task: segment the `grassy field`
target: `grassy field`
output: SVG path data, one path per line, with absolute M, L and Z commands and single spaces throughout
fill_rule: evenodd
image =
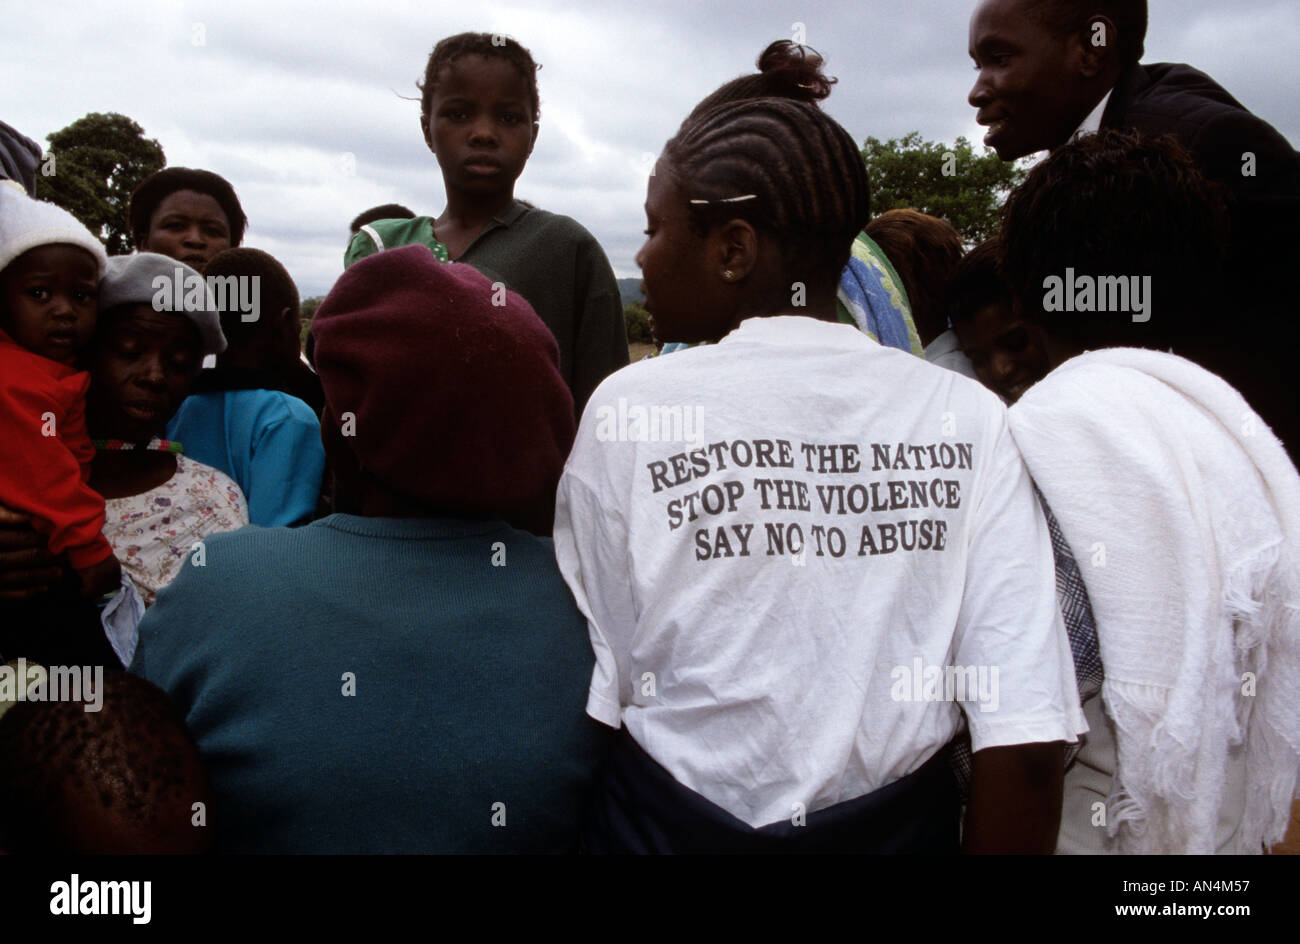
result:
M 646 343 L 629 342 L 629 357 L 630 361 L 636 361 L 641 359 L 655 350 L 655 345 Z

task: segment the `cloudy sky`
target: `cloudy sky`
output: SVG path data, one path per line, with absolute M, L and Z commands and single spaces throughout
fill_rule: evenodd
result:
M 896 138 L 914 129 L 933 141 L 983 137 L 966 98 L 975 75 L 966 51 L 968 18 L 977 0 L 861 0 L 809 3 L 769 0 L 551 2 L 547 0 L 472 3 L 316 0 L 306 3 L 263 0 L 24 3 L 4 0 L 0 36 L 0 83 L 7 93 L 0 118 L 45 146 L 45 136 L 89 112 L 120 112 L 132 118 L 163 145 L 168 164 L 212 169 L 232 180 L 251 222 L 245 244 L 269 251 L 288 266 L 304 296 L 324 293 L 338 276 L 350 218 L 371 205 L 400 201 L 422 214 L 437 215 L 445 205 L 441 176 L 419 133 L 418 77 L 436 40 L 466 29 L 508 34 L 520 40 L 541 64 L 542 129 L 537 146 L 515 194 L 548 210 L 574 216 L 598 237 L 620 278 L 639 274 L 632 259 L 642 239 L 645 180 L 654 156 L 695 102 L 724 81 L 753 69 L 756 56 L 771 39 L 790 38 L 798 23 L 839 81 L 825 108 L 856 137 Z M 1300 147 L 1300 99 L 1295 67 L 1300 60 L 1300 1 L 1283 0 L 1152 0 L 1146 61 L 1186 61 L 1210 73 L 1242 102 Z

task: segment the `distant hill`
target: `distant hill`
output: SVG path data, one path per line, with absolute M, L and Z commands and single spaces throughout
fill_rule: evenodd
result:
M 617 280 L 621 298 L 621 302 L 625 305 L 630 302 L 634 301 L 640 303 L 644 301 L 643 295 L 640 289 L 640 283 L 642 281 L 638 278 L 624 278 Z

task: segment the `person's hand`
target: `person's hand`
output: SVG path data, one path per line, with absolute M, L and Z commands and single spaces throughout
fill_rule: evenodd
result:
M 121 585 L 121 570 L 119 561 L 111 555 L 100 562 L 77 571 L 80 578 L 82 595 L 94 599 L 108 593 L 117 591 Z
M 46 592 L 62 576 L 63 568 L 58 565 L 56 557 L 49 552 L 46 538 L 31 527 L 29 517 L 0 504 L 0 601 L 29 599 Z

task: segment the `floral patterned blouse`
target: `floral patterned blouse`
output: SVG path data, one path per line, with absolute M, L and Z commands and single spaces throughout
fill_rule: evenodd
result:
M 151 606 L 158 592 L 167 585 L 190 557 L 196 543 L 209 534 L 237 529 L 249 523 L 246 500 L 237 484 L 218 469 L 176 455 L 176 472 L 168 481 L 149 491 L 133 496 L 107 500 L 104 533 L 112 545 L 124 571 L 132 578 L 146 606 Z

